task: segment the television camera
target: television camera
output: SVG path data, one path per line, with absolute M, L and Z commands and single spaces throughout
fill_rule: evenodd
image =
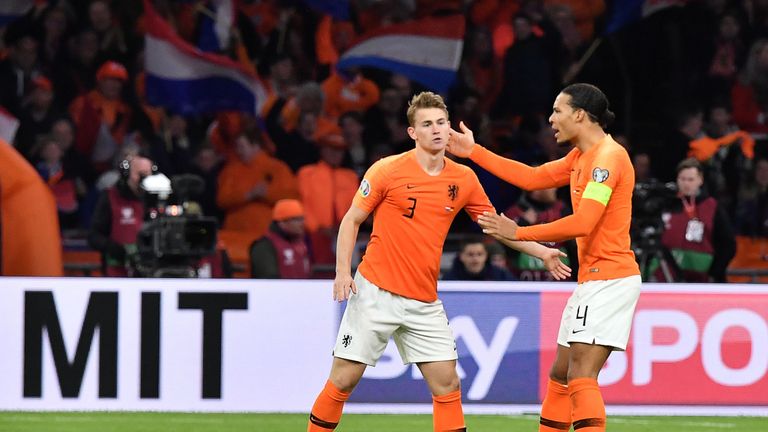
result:
M 203 216 L 199 206 L 192 198 L 201 194 L 205 186 L 203 179 L 194 175 L 186 175 L 174 176 L 172 180 L 160 172 L 143 179 L 140 184 L 143 191 L 145 210 L 144 223 L 137 235 L 136 252 L 132 257 L 130 265 L 135 275 L 141 277 L 172 277 L 187 278 L 210 276 L 210 264 L 203 266 L 201 260 L 214 255 L 217 241 L 217 223 L 215 218 Z
M 639 182 L 635 185 L 632 204 L 632 221 L 630 231 L 632 242 L 632 247 L 640 267 L 641 275 L 644 281 L 656 280 L 654 269 L 658 263 L 663 279 L 658 282 L 674 282 L 680 280 L 680 272 L 670 252 L 662 243 L 662 235 L 665 229 L 662 213 L 669 207 L 671 201 L 677 197 L 677 185 L 673 182 L 664 183 L 655 180 L 647 182 Z

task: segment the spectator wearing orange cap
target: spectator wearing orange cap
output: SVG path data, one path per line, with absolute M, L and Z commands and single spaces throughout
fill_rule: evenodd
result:
M 107 61 L 98 68 L 96 75 L 97 84 L 95 89 L 76 98 L 69 107 L 70 114 L 76 124 L 77 132 L 76 144 L 79 150 L 86 154 L 91 154 L 98 140 L 102 144 L 108 138 L 112 138 L 112 150 L 102 153 L 101 157 L 95 157 L 95 162 L 109 160 L 125 136 L 131 117 L 131 109 L 122 99 L 121 93 L 124 85 L 128 78 L 128 72 L 122 64 L 112 61 Z
M 21 113 L 19 117 L 20 123 L 16 138 L 14 143 L 20 153 L 29 159 L 31 158 L 32 147 L 39 135 L 45 133 L 50 130 L 55 120 L 61 116 L 61 112 L 54 103 L 54 95 L 52 83 L 48 78 L 41 75 L 34 78 L 31 82 L 31 91 L 26 99 Z
M 301 197 L 306 209 L 306 225 L 309 232 L 314 258 L 317 263 L 330 264 L 335 262 L 332 246 L 339 224 L 351 203 L 359 184 L 359 178 L 355 171 L 342 165 L 348 150 L 347 142 L 340 133 L 332 133 L 321 137 L 318 141 L 320 148 L 320 161 L 314 164 L 307 165 L 300 169 L 297 175 Z
M 311 270 L 308 246 L 305 239 L 304 218 L 304 209 L 300 201 L 293 199 L 284 199 L 276 202 L 272 213 L 274 222 L 267 233 L 252 244 L 250 251 L 251 267 L 251 277 L 261 279 L 306 279 L 310 277 Z
M 223 229 L 246 232 L 256 238 L 262 236 L 266 232 L 272 218 L 272 206 L 281 199 L 298 198 L 298 190 L 295 177 L 285 163 L 268 155 L 261 147 L 261 138 L 257 131 L 249 130 L 239 134 L 235 141 L 235 151 L 237 156 L 227 161 L 219 176 L 219 187 L 217 195 L 217 204 L 225 213 Z

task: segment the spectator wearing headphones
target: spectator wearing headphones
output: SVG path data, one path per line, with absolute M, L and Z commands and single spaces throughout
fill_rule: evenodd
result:
M 143 223 L 145 209 L 142 197 L 141 181 L 154 172 L 155 167 L 150 159 L 138 155 L 121 161 L 119 165 L 120 179 L 115 185 L 103 191 L 96 206 L 92 220 L 88 241 L 91 247 L 101 252 L 103 273 L 107 276 L 118 277 L 124 277 L 129 275 L 127 266 L 129 253 L 135 252 L 136 237 Z

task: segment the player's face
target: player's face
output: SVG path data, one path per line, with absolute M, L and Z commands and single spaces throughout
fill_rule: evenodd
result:
M 549 118 L 549 122 L 555 134 L 555 139 L 559 145 L 563 145 L 568 144 L 575 134 L 575 119 L 577 115 L 577 111 L 570 105 L 571 96 L 561 92 L 556 98 L 553 107 L 553 111 Z
M 416 111 L 414 118 L 414 125 L 408 128 L 408 134 L 416 142 L 416 147 L 434 154 L 444 150 L 448 140 L 448 132 L 450 128 L 450 123 L 447 118 L 447 113 L 439 108 L 423 108 Z

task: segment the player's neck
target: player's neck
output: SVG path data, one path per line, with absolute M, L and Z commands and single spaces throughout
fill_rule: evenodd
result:
M 433 154 L 417 147 L 416 149 L 415 156 L 418 163 L 425 172 L 430 175 L 438 175 L 443 169 L 445 165 L 445 149 Z
M 572 144 L 579 149 L 583 154 L 594 146 L 602 142 L 607 135 L 602 128 L 597 126 L 586 128 L 571 140 Z

